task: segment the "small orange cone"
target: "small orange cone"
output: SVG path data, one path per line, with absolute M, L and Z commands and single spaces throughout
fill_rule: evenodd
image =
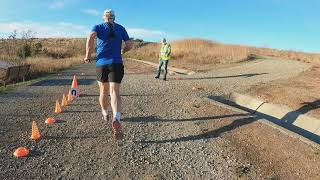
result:
M 57 122 L 56 121 L 54 118 L 49 117 L 45 122 L 46 124 L 51 125 Z
M 192 87 L 192 91 L 197 91 L 198 89 L 198 87 L 194 86 Z
M 73 99 L 73 97 L 71 93 L 71 90 L 69 90 L 69 92 L 67 96 L 67 100 L 69 104 Z
M 67 101 L 66 97 L 67 98 L 64 93 L 63 95 L 61 103 L 61 106 L 64 107 L 68 105 Z
M 197 86 L 193 86 L 192 89 L 192 91 L 196 91 L 203 90 L 203 88 Z
M 14 156 L 20 158 L 28 156 L 30 152 L 29 149 L 28 149 L 24 147 L 21 147 L 17 148 L 14 152 Z
M 65 101 L 67 107 L 69 103 L 68 100 L 68 93 L 66 93 L 65 96 Z
M 35 121 L 32 121 L 32 133 L 31 138 L 32 140 L 36 140 L 36 141 L 41 139 L 41 135 L 38 127 Z
M 55 113 L 61 113 L 62 111 L 59 101 L 57 100 L 56 102 Z
M 73 89 L 77 89 L 78 87 L 78 83 L 76 75 L 74 75 L 71 88 Z

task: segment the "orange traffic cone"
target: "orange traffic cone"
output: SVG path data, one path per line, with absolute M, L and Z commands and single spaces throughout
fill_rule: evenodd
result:
M 192 87 L 192 91 L 197 91 L 198 89 L 198 87 L 194 86 Z
M 69 103 L 68 102 L 68 93 L 66 93 L 65 96 L 65 103 L 67 107 Z
M 68 105 L 67 101 L 66 97 L 67 98 L 64 93 L 63 95 L 61 103 L 61 106 L 64 107 Z
M 41 135 L 37 125 L 35 121 L 32 121 L 32 133 L 31 138 L 32 140 L 36 140 L 36 141 L 41 139 Z
M 54 118 L 49 117 L 45 122 L 46 124 L 51 125 L 57 122 L 56 121 Z
M 67 96 L 67 100 L 69 104 L 73 99 L 73 97 L 71 93 L 71 90 L 69 90 L 69 92 Z
M 20 147 L 18 148 L 14 151 L 14 156 L 20 158 L 28 156 L 30 151 L 28 151 L 30 150 L 24 147 Z
M 59 101 L 57 100 L 56 102 L 55 113 L 61 113 L 62 111 Z
M 77 89 L 78 88 L 78 84 L 76 75 L 74 75 L 71 88 L 73 89 Z
M 192 89 L 192 91 L 196 91 L 203 90 L 203 88 L 198 86 L 193 86 Z

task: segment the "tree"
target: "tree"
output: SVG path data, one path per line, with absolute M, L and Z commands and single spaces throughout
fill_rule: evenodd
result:
M 18 50 L 18 55 L 21 59 L 25 59 L 30 56 L 32 55 L 32 46 L 33 38 L 35 35 L 35 33 L 30 30 L 26 31 L 24 31 L 21 33 L 22 45 Z

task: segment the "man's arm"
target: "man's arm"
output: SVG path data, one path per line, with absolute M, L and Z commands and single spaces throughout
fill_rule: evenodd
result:
M 133 48 L 133 44 L 134 44 L 133 40 L 126 40 L 128 41 L 124 41 L 124 44 L 123 53 L 127 52 Z
M 91 61 L 91 55 L 94 48 L 94 41 L 97 35 L 97 33 L 95 32 L 90 32 L 90 33 L 87 39 L 86 46 L 86 55 L 84 59 L 84 61 L 88 63 L 89 62 Z
M 171 45 L 169 43 L 168 47 L 167 52 L 168 50 L 167 55 L 169 55 L 170 57 L 171 53 Z

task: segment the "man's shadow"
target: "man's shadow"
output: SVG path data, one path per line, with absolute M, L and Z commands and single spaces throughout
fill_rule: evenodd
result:
M 294 111 L 292 111 L 288 113 L 283 117 L 280 119 L 287 123 L 292 124 L 296 121 L 301 114 L 305 114 L 313 110 L 320 108 L 320 100 L 318 100 L 311 102 L 305 102 L 300 104 L 304 105 L 298 109 Z
M 190 78 L 186 78 L 181 80 L 198 80 L 213 79 L 221 79 L 236 78 L 242 77 L 243 78 L 248 78 L 256 76 L 265 75 L 269 73 L 251 73 L 247 74 L 234 75 L 226 76 L 220 76 L 210 77 Z
M 154 143 L 158 144 L 169 143 L 173 143 L 173 142 L 177 143 L 181 142 L 192 141 L 208 139 L 219 137 L 223 133 L 231 131 L 240 127 L 251 123 L 259 119 L 256 117 L 248 117 L 246 118 L 241 118 L 233 121 L 228 125 L 221 127 L 220 128 L 205 132 L 201 134 L 193 135 L 186 136 L 169 139 L 161 140 L 154 140 L 144 141 L 140 141 L 140 143 Z
M 240 127 L 251 123 L 255 121 L 259 120 L 259 118 L 255 116 L 251 116 L 250 114 L 245 113 L 243 114 L 232 114 L 223 116 L 205 117 L 189 119 L 172 120 L 165 120 L 154 117 L 143 117 L 145 118 L 140 117 L 127 119 L 124 119 L 124 121 L 129 122 L 144 122 L 148 123 L 153 122 L 179 122 L 194 121 L 196 122 L 201 121 L 205 121 L 218 119 L 236 117 L 241 117 L 241 118 L 234 120 L 229 124 L 225 126 L 210 131 L 206 131 L 200 134 L 194 135 L 185 136 L 168 139 L 162 140 L 149 140 L 137 141 L 137 143 L 156 144 L 168 143 L 177 142 L 175 143 L 190 141 L 194 141 L 198 140 L 209 139 L 218 137 L 223 133 L 231 131 Z

